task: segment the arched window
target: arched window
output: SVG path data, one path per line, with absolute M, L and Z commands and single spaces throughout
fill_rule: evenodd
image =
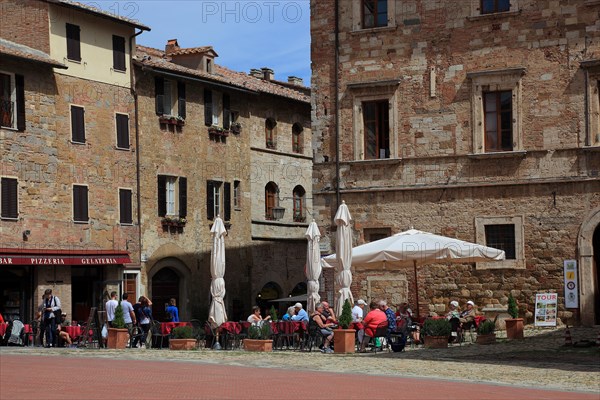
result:
M 276 125 L 277 125 L 276 121 L 272 118 L 267 118 L 265 121 L 265 131 L 266 147 L 271 149 L 275 149 L 276 147 Z
M 278 200 L 278 195 L 277 197 L 278 190 L 278 186 L 273 182 L 269 182 L 265 187 L 265 218 L 268 220 L 273 220 L 275 219 L 273 211 L 273 208 L 277 206 Z
M 294 123 L 292 127 L 292 148 L 293 152 L 298 153 L 302 153 L 303 151 L 303 136 L 302 138 L 303 127 L 298 123 Z
M 296 186 L 293 191 L 293 220 L 296 222 L 305 222 L 306 218 L 305 213 L 305 196 L 306 192 L 302 186 Z

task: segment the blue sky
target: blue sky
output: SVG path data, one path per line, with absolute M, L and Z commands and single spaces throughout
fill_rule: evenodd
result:
M 163 49 L 168 39 L 177 38 L 181 47 L 194 47 L 212 45 L 218 54 L 217 63 L 232 69 L 248 73 L 251 68 L 271 67 L 275 72 L 275 79 L 287 81 L 287 77 L 291 75 L 303 78 L 305 85 L 310 85 L 310 31 L 309 0 L 199 0 L 177 1 L 147 0 L 135 1 L 98 0 L 84 2 L 113 13 L 135 19 L 153 29 L 138 36 L 138 44 Z

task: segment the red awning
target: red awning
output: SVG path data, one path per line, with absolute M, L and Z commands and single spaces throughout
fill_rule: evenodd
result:
M 130 257 L 128 251 L 102 250 L 60 250 L 26 249 L 0 248 L 0 266 L 7 265 L 43 265 L 47 266 L 54 265 L 87 265 L 91 266 L 104 265 L 117 265 L 131 263 Z

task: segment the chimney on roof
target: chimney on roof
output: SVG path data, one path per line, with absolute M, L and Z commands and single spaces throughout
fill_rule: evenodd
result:
M 304 86 L 303 83 L 303 79 L 295 76 L 289 76 L 288 79 L 288 83 L 298 86 Z
M 166 45 L 165 48 L 165 52 L 167 55 L 172 52 L 176 51 L 180 49 L 177 39 L 170 39 L 172 40 L 168 40 Z
M 253 69 L 255 68 L 251 69 L 249 75 L 254 77 L 257 78 L 261 79 L 263 78 L 263 74 L 261 70 L 259 69 Z
M 266 81 L 270 81 L 274 79 L 274 71 L 271 69 L 266 67 L 262 67 L 261 70 L 263 74 L 263 79 Z

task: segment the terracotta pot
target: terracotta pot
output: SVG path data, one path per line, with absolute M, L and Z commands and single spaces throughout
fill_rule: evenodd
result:
M 476 339 L 476 343 L 479 344 L 483 345 L 492 344 L 496 342 L 496 337 L 495 333 L 491 333 L 493 334 L 478 334 Z
M 192 339 L 175 339 L 171 338 L 169 341 L 169 349 L 172 350 L 191 350 L 196 348 L 196 343 L 197 345 L 196 339 L 190 338 Z
M 523 318 L 517 318 L 515 319 L 507 319 L 505 320 L 507 335 L 507 339 L 524 339 L 523 329 L 524 329 Z
M 355 353 L 355 329 L 334 329 L 334 353 Z
M 273 340 L 248 339 L 244 339 L 243 342 L 244 348 L 246 351 L 263 352 L 271 352 L 272 350 Z
M 107 347 L 110 349 L 125 349 L 127 344 L 129 340 L 129 333 L 128 329 L 123 329 L 109 328 L 108 330 Z
M 424 344 L 426 348 L 447 348 L 448 346 L 448 341 L 449 337 L 447 336 L 425 336 L 425 340 Z

